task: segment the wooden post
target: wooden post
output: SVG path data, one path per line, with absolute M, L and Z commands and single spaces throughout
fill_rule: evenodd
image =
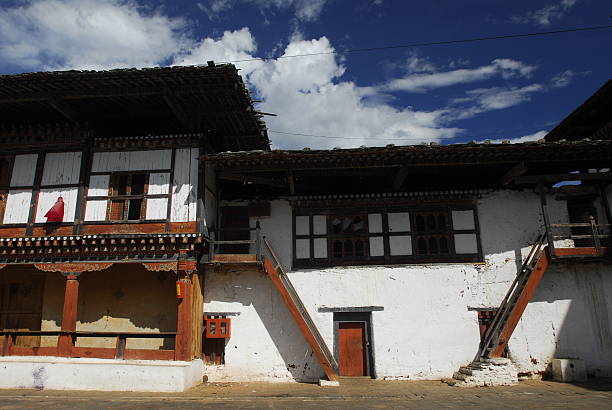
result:
M 78 273 L 72 273 L 70 274 L 65 274 L 66 280 L 64 303 L 62 317 L 61 328 L 62 332 L 75 332 L 77 319 L 78 293 L 79 286 L 78 277 Z M 58 356 L 70 357 L 72 349 L 75 339 L 71 333 L 66 333 L 59 335 L 58 342 Z
M 552 234 L 548 212 L 548 208 L 546 194 L 543 184 L 539 184 L 538 187 L 540 197 L 542 213 L 543 218 L 545 227 L 547 240 L 551 257 L 554 258 L 555 254 L 554 239 Z
M 192 343 L 191 320 L 192 316 L 191 312 L 192 300 L 192 286 L 191 275 L 192 271 L 183 271 L 184 276 L 178 281 L 181 283 L 184 294 L 182 299 L 178 299 L 178 310 L 177 331 L 175 345 L 175 360 L 184 361 L 190 361 L 192 358 Z

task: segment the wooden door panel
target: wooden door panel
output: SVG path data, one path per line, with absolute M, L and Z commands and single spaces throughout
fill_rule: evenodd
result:
M 338 324 L 338 338 L 339 344 L 338 348 L 339 360 L 339 368 L 340 376 L 367 376 L 366 351 L 365 322 L 342 322 Z

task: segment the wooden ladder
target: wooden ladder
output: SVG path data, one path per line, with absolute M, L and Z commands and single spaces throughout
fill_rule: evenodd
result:
M 280 294 L 302 334 L 314 352 L 326 375 L 330 381 L 338 381 L 338 365 L 333 355 L 322 337 L 315 324 L 302 302 L 298 294 L 287 275 L 284 267 L 267 239 L 264 237 L 264 243 L 273 261 L 266 257 L 264 258 L 263 265 L 264 269 Z
M 536 290 L 550 262 L 548 247 L 544 245 L 546 238 L 545 234 L 540 234 L 534 243 L 529 254 L 501 304 L 491 325 L 486 332 L 477 355 L 477 361 L 482 358 L 501 357 L 507 346 L 508 342 L 526 307 Z

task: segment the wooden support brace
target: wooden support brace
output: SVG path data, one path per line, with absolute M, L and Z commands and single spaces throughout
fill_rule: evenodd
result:
M 62 315 L 61 330 L 65 332 L 75 332 L 77 319 L 78 295 L 79 285 L 78 278 L 78 274 L 73 273 L 65 275 L 66 279 L 64 303 Z M 58 356 L 70 357 L 73 349 L 75 341 L 72 334 L 66 333 L 60 335 L 58 339 Z

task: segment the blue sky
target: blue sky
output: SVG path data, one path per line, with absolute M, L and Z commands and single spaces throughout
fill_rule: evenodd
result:
M 254 95 L 263 102 L 257 104 L 257 109 L 278 115 L 266 118 L 274 148 L 320 148 L 417 144 L 421 142 L 453 143 L 484 139 L 522 141 L 539 139 L 612 76 L 612 29 L 539 37 L 341 54 L 332 51 L 432 41 L 458 39 L 611 24 L 611 8 L 608 0 L 457 1 L 343 0 L 0 0 L 0 74 L 48 70 L 87 69 L 203 64 L 210 59 L 219 62 L 265 57 L 270 60 L 236 63 Z M 283 55 L 328 53 L 310 57 L 276 58 Z

